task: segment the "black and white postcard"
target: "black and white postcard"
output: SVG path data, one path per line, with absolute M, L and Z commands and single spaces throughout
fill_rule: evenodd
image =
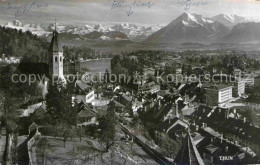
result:
M 254 0 L 0 0 L 0 165 L 223 165 L 260 164 L 260 0 Z

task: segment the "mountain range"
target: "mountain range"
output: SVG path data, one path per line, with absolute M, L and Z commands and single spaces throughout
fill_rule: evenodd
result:
M 146 26 L 142 26 L 133 24 L 123 23 L 113 25 L 100 25 L 102 24 L 78 26 L 72 25 L 66 25 L 56 24 L 56 28 L 63 38 L 63 39 L 82 40 L 86 39 L 105 40 L 127 40 L 125 39 L 136 41 L 140 41 L 145 39 L 153 33 L 159 30 L 164 25 Z M 29 31 L 39 36 L 50 38 L 52 32 L 55 28 L 54 24 L 47 25 L 31 24 L 27 24 L 23 25 L 20 21 L 14 20 L 13 22 L 9 22 L 3 26 L 11 28 L 24 31 Z
M 218 15 L 217 15 L 211 18 L 213 20 L 223 24 L 224 25 L 229 28 L 232 29 L 233 27 L 234 26 L 240 23 L 244 23 L 252 21 L 254 21 L 240 16 L 234 15 L 230 15 L 220 14 Z
M 187 13 L 185 12 L 166 26 L 164 27 L 147 38 L 145 42 L 150 43 L 200 43 L 204 44 L 213 43 L 235 43 L 260 42 L 260 23 L 252 22 L 245 18 L 236 15 L 230 16 L 225 15 L 221 14 L 216 16 L 212 18 L 206 18 L 200 15 Z
M 192 14 L 185 12 L 167 25 L 161 25 L 147 26 L 125 23 L 110 25 L 95 24 L 95 25 L 90 24 L 82 26 L 57 24 L 56 28 L 59 33 L 62 40 L 120 40 L 143 41 L 147 43 L 233 43 L 256 42 L 260 42 L 260 23 L 254 22 L 254 21 L 240 16 L 220 14 L 211 18 L 207 18 L 197 14 Z M 55 28 L 54 24 L 47 25 L 31 24 L 24 24 L 17 20 L 16 20 L 3 26 L 24 31 L 30 31 L 38 36 L 50 38 L 52 32 Z

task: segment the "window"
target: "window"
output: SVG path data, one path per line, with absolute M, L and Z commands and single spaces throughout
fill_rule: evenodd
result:
M 58 60 L 57 56 L 56 58 L 55 56 L 55 62 L 59 61 Z

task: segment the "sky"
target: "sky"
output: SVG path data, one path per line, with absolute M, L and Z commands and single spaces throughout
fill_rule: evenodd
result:
M 67 24 L 75 24 L 79 25 L 88 24 L 106 24 L 124 22 L 149 25 L 162 24 L 168 24 L 184 12 L 200 14 L 206 17 L 211 17 L 220 14 L 235 14 L 260 21 L 260 0 L 185 0 L 0 0 L 0 24 L 4 24 L 13 20 L 18 20 L 23 23 L 46 24 L 54 23 L 56 18 L 58 23 Z

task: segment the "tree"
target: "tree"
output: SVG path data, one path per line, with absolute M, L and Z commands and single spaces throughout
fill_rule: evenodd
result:
M 82 138 L 85 134 L 85 129 L 81 127 L 77 127 L 76 129 L 76 133 L 80 139 L 80 143 L 82 139 Z
M 49 148 L 50 148 L 50 144 L 48 142 L 47 138 L 44 137 L 40 139 L 38 145 L 39 149 L 40 149 L 42 161 L 42 164 L 45 164 L 46 158 L 46 154 Z
M 114 105 L 110 103 L 106 115 L 101 116 L 98 118 L 99 124 L 101 130 L 100 137 L 100 141 L 105 144 L 105 151 L 108 152 L 109 148 L 113 145 L 115 137 L 115 125 L 116 123 L 115 118 Z
M 76 120 L 77 112 L 76 108 L 72 106 L 72 99 L 71 101 L 72 95 L 69 89 L 65 86 L 62 84 L 55 84 L 52 86 L 50 86 L 48 94 L 46 96 L 47 111 L 49 115 L 49 119 L 52 124 L 57 130 L 58 131 L 60 136 L 63 137 L 64 147 L 65 147 L 66 142 L 68 139 L 72 134 L 72 130 L 76 123 Z
M 190 65 L 188 65 L 187 71 L 187 75 L 190 76 L 191 75 L 193 71 L 192 70 L 192 66 Z
M 62 137 L 63 137 L 64 147 L 66 147 L 66 142 L 68 139 L 68 138 L 72 136 L 72 131 L 71 126 L 65 123 L 59 123 L 57 128 L 58 128 L 59 135 Z
M 61 114 L 60 109 L 59 101 L 60 95 L 60 90 L 59 92 L 57 84 L 54 84 L 54 86 L 49 86 L 48 92 L 46 96 L 46 108 L 49 115 L 50 116 L 49 119 L 51 123 L 52 124 L 54 125 L 60 121 Z
M 1 89 L 6 93 L 10 93 L 8 94 L 12 93 L 9 91 L 13 90 L 12 86 L 14 85 L 14 82 L 12 82 L 12 75 L 13 75 L 15 71 L 15 67 L 11 65 L 6 65 L 8 66 L 0 66 L 0 89 Z
M 47 111 L 50 117 L 51 118 L 49 118 L 52 124 L 63 123 L 72 126 L 76 124 L 76 118 L 77 112 L 76 108 L 72 106 L 72 100 L 71 102 L 72 95 L 67 88 L 61 85 L 55 84 L 49 88 L 48 93 L 46 96 L 46 99 Z

